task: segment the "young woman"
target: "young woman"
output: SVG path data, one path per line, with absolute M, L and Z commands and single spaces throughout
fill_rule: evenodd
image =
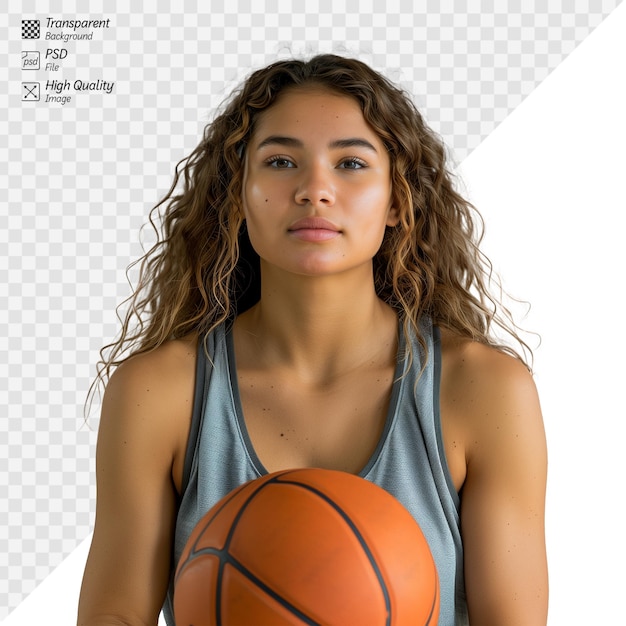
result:
M 548 588 L 544 533 L 546 449 L 541 412 L 533 380 L 521 357 L 492 339 L 493 325 L 508 327 L 488 293 L 488 264 L 477 249 L 473 207 L 455 192 L 442 145 L 405 94 L 360 61 L 325 54 L 306 61 L 281 61 L 254 73 L 205 132 L 202 142 L 184 163 L 163 203 L 163 238 L 144 259 L 141 278 L 119 341 L 111 346 L 100 373 L 104 379 L 115 366 L 104 396 L 97 452 L 98 499 L 93 540 L 82 587 L 78 623 L 84 625 L 155 624 L 162 606 L 171 624 L 172 573 L 189 533 L 206 510 L 237 485 L 271 471 L 296 467 L 324 467 L 355 473 L 388 489 L 411 512 L 426 534 L 438 567 L 441 586 L 441 625 L 537 625 L 546 623 Z M 142 323 L 131 329 L 134 314 Z

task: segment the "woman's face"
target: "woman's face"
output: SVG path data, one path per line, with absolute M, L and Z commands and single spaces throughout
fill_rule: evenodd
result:
M 366 122 L 356 100 L 319 87 L 312 87 L 290 89 L 257 118 L 255 130 L 247 147 L 243 191 L 243 208 L 251 243 L 265 264 L 270 264 L 292 273 L 311 276 L 336 274 L 356 269 L 371 268 L 372 259 L 380 247 L 386 226 L 395 226 L 398 221 L 396 210 L 391 206 L 391 182 L 389 157 L 381 140 Z

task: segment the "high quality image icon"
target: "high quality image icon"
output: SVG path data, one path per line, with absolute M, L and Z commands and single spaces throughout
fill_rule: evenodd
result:
M 23 86 L 22 93 L 22 101 L 40 101 L 40 82 L 23 82 L 22 85 Z

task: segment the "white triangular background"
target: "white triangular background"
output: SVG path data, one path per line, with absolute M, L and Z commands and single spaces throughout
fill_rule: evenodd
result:
M 550 575 L 550 625 L 615 624 L 623 619 L 624 562 L 626 549 L 619 496 L 624 484 L 623 443 L 626 432 L 626 405 L 623 399 L 626 341 L 622 328 L 626 301 L 624 294 L 626 207 L 626 5 L 622 4 L 463 162 L 460 169 L 471 198 L 484 216 L 487 231 L 483 248 L 515 295 L 533 304 L 523 326 L 540 334 L 543 342 L 535 354 L 534 369 L 542 403 L 549 448 L 549 471 L 546 526 Z
M 550 454 L 547 525 L 551 588 L 549 624 L 609 624 L 622 615 L 623 571 L 626 549 L 617 494 L 623 491 L 624 400 L 620 398 L 625 370 L 621 364 L 626 347 L 622 330 L 624 305 L 623 284 L 624 259 L 626 146 L 626 5 L 621 4 L 460 166 L 472 201 L 477 205 L 487 222 L 486 252 L 495 260 L 506 285 L 515 285 L 515 294 L 531 301 L 534 307 L 523 325 L 542 334 L 543 344 L 536 353 L 535 368 L 545 416 Z M 90 540 L 89 536 L 2 622 L 4 626 L 64 626 L 76 623 L 76 605 Z

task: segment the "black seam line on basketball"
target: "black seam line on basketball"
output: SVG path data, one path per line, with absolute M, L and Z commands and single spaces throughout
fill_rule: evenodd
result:
M 348 525 L 361 545 L 380 584 L 384 599 L 387 617 L 386 622 L 386 626 L 390 626 L 392 620 L 392 616 L 390 594 L 379 567 L 374 556 L 370 550 L 366 542 L 356 526 L 345 512 L 331 499 L 321 491 L 312 486 L 294 481 L 284 479 L 279 481 L 282 484 L 291 484 L 301 487 L 314 493 L 320 497 L 333 507 L 340 515 Z
M 308 616 L 300 609 L 281 596 L 265 582 L 259 578 L 236 558 L 224 549 L 210 548 L 203 548 L 196 553 L 196 555 L 208 554 L 217 556 L 220 561 L 221 567 L 230 565 L 251 582 L 258 587 L 278 603 L 309 626 L 321 626 L 319 622 Z
M 183 565 L 179 567 L 178 575 L 175 577 L 174 586 L 178 580 L 178 577 L 181 575 L 185 565 L 197 552 L 196 547 L 198 542 L 202 536 L 207 527 L 212 523 L 215 518 L 223 509 L 230 501 L 236 494 L 234 489 L 229 498 L 228 496 L 222 505 L 215 512 L 205 523 L 201 531 L 198 535 L 198 537 L 191 548 L 187 557 Z
M 175 576 L 174 585 L 175 586 L 186 565 L 196 554 L 205 552 L 204 548 L 198 551 L 196 547 L 205 530 L 236 495 L 239 493 L 240 489 L 244 487 L 245 483 L 234 489 L 226 496 L 223 503 L 205 523 L 196 540 L 190 550 L 186 560 L 178 569 L 178 574 Z M 235 527 L 239 520 L 243 512 L 250 502 L 258 492 L 265 484 L 274 483 L 277 478 L 285 475 L 295 470 L 285 470 L 270 480 L 266 481 L 257 488 L 248 498 L 241 508 L 234 520 L 225 543 L 225 550 L 229 547 Z M 220 558 L 220 565 L 218 569 L 218 574 L 216 582 L 216 618 L 219 623 L 220 607 L 218 611 L 218 604 L 220 603 L 222 571 L 222 561 Z
M 276 483 L 279 477 L 285 475 L 282 473 L 269 480 L 265 481 L 261 484 L 249 495 L 247 499 L 242 505 L 234 518 L 225 541 L 224 549 L 227 550 L 231 542 L 237 526 L 245 511 L 252 501 L 265 486 L 271 484 Z
M 222 505 L 205 522 L 196 540 L 192 546 L 184 563 L 179 567 L 177 576 L 175 578 L 174 585 L 176 585 L 179 577 L 183 572 L 187 563 L 198 554 L 205 554 L 215 550 L 219 553 L 218 549 L 197 549 L 198 542 L 200 541 L 206 529 L 230 502 L 239 492 L 241 488 L 235 488 L 231 493 L 226 496 Z M 222 569 L 222 561 L 220 558 L 216 583 L 216 618 L 219 624 L 219 617 L 221 608 L 220 604 Z M 262 485 L 252 493 L 244 504 L 233 522 L 233 526 L 240 516 L 242 511 L 246 508 L 250 501 L 263 485 Z M 225 551 L 230 543 L 233 531 L 232 527 L 225 543 Z
M 257 494 L 267 485 L 276 482 L 278 477 L 284 475 L 282 473 L 270 479 L 265 481 L 261 484 L 249 495 L 247 499 L 242 505 L 238 511 L 232 523 L 225 541 L 223 551 L 228 554 L 229 547 L 238 524 L 245 511 Z M 221 624 L 221 619 L 222 601 L 221 603 L 223 574 L 224 568 L 228 560 L 224 560 L 220 558 L 216 582 L 216 592 L 215 613 L 216 623 Z

